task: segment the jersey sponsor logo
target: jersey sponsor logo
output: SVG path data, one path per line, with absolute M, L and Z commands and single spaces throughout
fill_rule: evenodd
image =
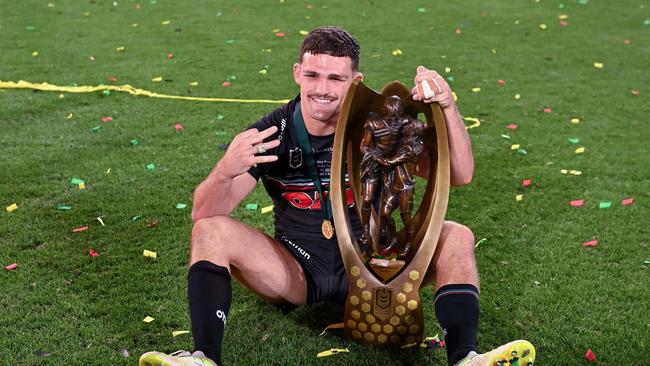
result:
M 295 149 L 290 149 L 289 152 L 289 166 L 294 169 L 298 168 L 302 165 L 303 161 L 302 151 L 300 147 L 296 147 Z
M 286 199 L 295 207 L 299 209 L 308 209 L 314 211 L 321 211 L 322 209 L 319 192 L 314 190 L 313 197 L 310 192 L 300 191 L 294 191 L 292 192 L 285 192 L 281 195 Z M 346 190 L 346 202 L 349 207 L 352 207 L 354 204 L 354 195 L 352 189 L 348 187 Z M 324 191 L 325 198 L 327 199 L 329 191 Z

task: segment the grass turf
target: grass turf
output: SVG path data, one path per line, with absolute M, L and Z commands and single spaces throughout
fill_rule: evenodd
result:
M 362 66 L 367 84 L 377 89 L 396 78 L 410 85 L 416 65 L 424 64 L 447 74 L 463 115 L 481 118 L 481 126 L 470 131 L 476 163 L 474 183 L 452 191 L 447 217 L 470 226 L 478 238 L 488 238 L 476 250 L 482 281 L 482 314 L 478 339 L 481 351 L 523 337 L 537 345 L 540 365 L 574 365 L 584 363 L 583 353 L 592 347 L 601 365 L 645 363 L 650 338 L 648 268 L 650 174 L 647 167 L 648 111 L 649 8 L 636 2 L 539 1 L 501 2 L 472 1 L 437 4 L 421 1 L 395 5 L 390 2 L 206 1 L 178 2 L 134 1 L 84 1 L 28 1 L 3 4 L 0 19 L 0 80 L 46 81 L 60 85 L 128 84 L 163 93 L 198 96 L 285 99 L 298 93 L 290 74 L 302 37 L 298 32 L 326 24 L 345 25 L 362 44 Z M 190 336 L 171 337 L 172 330 L 190 330 L 185 292 L 192 192 L 224 152 L 218 147 L 275 106 L 258 104 L 223 104 L 138 98 L 118 93 L 102 95 L 0 90 L 1 205 L 19 204 L 17 211 L 0 213 L 0 264 L 18 263 L 18 270 L 0 272 L 0 350 L 0 364 L 132 364 L 143 351 L 192 349 Z M 358 345 L 336 332 L 318 338 L 323 327 L 341 319 L 341 309 L 323 304 L 286 311 L 269 305 L 236 284 L 224 347 L 224 364 L 447 364 L 444 351 L 378 350 Z M 271 204 L 260 186 L 233 214 L 237 218 L 270 232 L 273 217 L 244 209 L 245 203 Z M 431 289 L 422 291 L 429 335 L 439 332 L 433 310 Z M 316 360 L 319 350 L 347 347 L 352 352 Z M 74 176 L 87 181 L 83 192 L 69 183 Z M 518 142 L 529 154 L 521 157 L 509 148 Z M 582 241 L 599 239 L 597 248 L 581 248 Z M 142 257 L 142 249 L 157 251 L 158 260 Z M 581 176 L 561 175 L 560 169 L 582 170 Z M 585 206 L 573 209 L 567 202 L 585 198 Z M 621 198 L 635 197 L 633 206 L 620 206 Z M 599 201 L 613 201 L 610 209 L 598 209 Z M 531 188 L 520 187 L 523 178 L 534 179 Z M 71 228 L 88 225 L 86 232 L 72 233 Z M 520 125 L 515 132 L 504 128 L 509 122 Z M 568 14 L 567 27 L 560 25 L 561 14 Z M 173 129 L 177 122 L 186 126 L 181 134 Z M 567 143 L 568 137 L 579 137 L 579 145 Z M 73 206 L 69 211 L 56 210 L 63 203 Z M 175 209 L 177 202 L 191 205 L 183 210 Z M 573 153 L 578 146 L 587 147 L 584 154 Z M 141 322 L 146 315 L 156 318 L 152 323 Z M 155 228 L 146 227 L 152 220 L 161 220 Z M 102 116 L 113 116 L 113 122 L 101 122 Z M 524 194 L 524 201 L 515 202 L 515 194 Z M 89 247 L 101 254 L 90 258 Z M 37 350 L 53 353 L 44 359 Z M 220 85 L 230 77 L 232 87 Z M 286 37 L 274 36 L 277 27 Z M 132 354 L 125 360 L 121 348 Z M 167 81 L 152 82 L 159 75 Z

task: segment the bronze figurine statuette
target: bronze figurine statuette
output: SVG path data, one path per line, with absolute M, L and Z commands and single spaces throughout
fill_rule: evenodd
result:
M 363 343 L 378 346 L 397 346 L 422 342 L 424 332 L 424 319 L 419 290 L 436 249 L 448 202 L 450 171 L 448 145 L 445 118 L 440 106 L 412 100 L 409 89 L 398 81 L 385 85 L 380 94 L 367 87 L 359 80 L 355 80 L 346 95 L 338 121 L 333 150 L 330 193 L 336 235 L 350 285 L 345 307 L 344 329 L 348 337 Z M 362 225 L 361 236 L 357 238 L 351 227 L 346 204 L 345 181 L 346 170 L 354 194 L 355 206 Z M 414 215 L 410 215 L 414 206 L 415 174 L 418 164 L 428 163 L 429 167 L 424 194 Z M 404 227 L 398 231 L 392 215 L 398 209 Z M 420 112 L 426 120 L 426 124 L 417 119 Z

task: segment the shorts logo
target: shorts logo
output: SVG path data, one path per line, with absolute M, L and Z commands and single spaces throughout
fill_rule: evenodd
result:
M 223 323 L 224 327 L 226 326 L 227 317 L 226 316 L 225 312 L 224 312 L 221 310 L 217 310 L 216 315 Z
M 303 162 L 302 151 L 299 146 L 294 149 L 290 149 L 289 152 L 289 166 L 294 169 L 299 167 L 301 166 Z

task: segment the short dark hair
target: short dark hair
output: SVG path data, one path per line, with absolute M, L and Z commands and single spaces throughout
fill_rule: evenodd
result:
M 302 62 L 304 53 L 319 54 L 325 54 L 337 57 L 350 57 L 352 61 L 352 70 L 357 71 L 359 67 L 360 57 L 360 47 L 357 41 L 349 32 L 342 28 L 334 26 L 324 26 L 315 29 L 308 34 L 301 47 L 299 60 Z

